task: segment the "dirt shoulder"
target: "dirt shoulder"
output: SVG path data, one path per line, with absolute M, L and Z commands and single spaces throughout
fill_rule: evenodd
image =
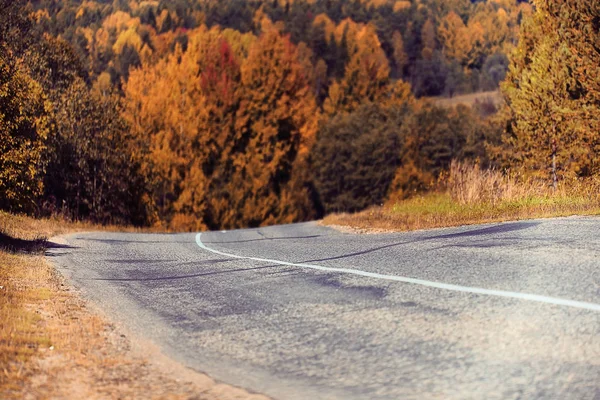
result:
M 93 399 L 165 398 L 170 399 L 240 399 L 263 400 L 268 398 L 235 387 L 217 382 L 205 375 L 187 368 L 163 355 L 155 345 L 131 334 L 123 327 L 115 326 L 92 304 L 86 301 L 54 268 L 43 255 L 47 244 L 43 237 L 75 230 L 90 230 L 89 226 L 60 227 L 60 221 L 38 221 L 2 213 L 0 217 L 0 325 L 0 398 L 36 399 L 49 398 L 74 399 L 88 398 Z

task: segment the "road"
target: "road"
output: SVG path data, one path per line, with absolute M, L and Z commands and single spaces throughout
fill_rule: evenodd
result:
M 65 236 L 68 246 L 58 246 L 47 255 L 67 277 L 112 318 L 160 346 L 173 359 L 217 379 L 280 399 L 600 399 L 600 217 L 569 217 L 402 233 L 355 235 L 310 223 L 245 230 L 181 234 L 81 233 Z

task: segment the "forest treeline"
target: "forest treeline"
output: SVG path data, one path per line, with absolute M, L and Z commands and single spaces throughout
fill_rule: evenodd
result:
M 257 36 L 264 31 L 263 24 L 266 19 L 280 26 L 280 30 L 296 45 L 302 44 L 311 50 L 311 60 L 318 71 L 318 101 L 323 101 L 332 82 L 343 77 L 358 35 L 366 26 L 377 39 L 378 56 L 387 58 L 390 77 L 410 83 L 415 96 L 435 96 L 496 89 L 506 73 L 509 53 L 517 42 L 520 22 L 531 13 L 532 8 L 526 1 L 508 0 L 473 1 L 469 0 L 224 0 L 163 0 L 145 1 L 127 0 L 103 1 L 39 0 L 32 2 L 34 17 L 43 30 L 69 41 L 85 62 L 92 80 L 120 85 L 123 78 L 128 79 L 129 69 L 171 54 L 178 43 L 185 51 L 192 30 L 204 25 L 210 29 L 215 26 Z
M 523 176 L 548 179 L 551 149 L 556 148 L 558 174 L 562 180 L 597 175 L 598 123 L 598 6 L 591 0 L 568 3 L 546 0 L 535 1 L 535 10 L 529 3 L 507 0 L 313 1 L 50 1 L 20 2 L 0 0 L 0 209 L 46 214 L 59 213 L 70 218 L 191 230 L 229 228 L 306 220 L 334 211 L 350 211 L 431 189 L 454 158 L 521 171 Z M 506 105 L 497 114 L 492 104 L 443 109 L 420 97 L 496 88 L 502 80 Z

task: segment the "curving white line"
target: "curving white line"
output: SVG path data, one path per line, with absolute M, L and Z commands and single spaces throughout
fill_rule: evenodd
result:
M 596 311 L 600 311 L 600 304 L 591 303 L 531 294 L 480 288 L 463 286 L 419 279 L 392 275 L 381 274 L 353 269 L 329 267 L 311 264 L 295 263 L 278 260 L 254 257 L 243 256 L 222 252 L 208 247 L 201 241 L 201 233 L 196 234 L 196 242 L 199 247 L 210 252 L 224 256 L 239 259 L 243 259 L 289 266 L 305 268 L 329 272 L 333 272 L 349 274 L 384 280 L 401 282 L 454 291 L 518 299 L 571 307 Z

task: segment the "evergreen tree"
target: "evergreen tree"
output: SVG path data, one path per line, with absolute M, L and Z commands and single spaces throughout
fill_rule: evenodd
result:
M 550 179 L 557 173 L 558 178 L 597 175 L 600 171 L 600 99 L 596 75 L 600 70 L 600 56 L 597 50 L 600 8 L 595 0 L 564 2 L 556 0 L 537 0 L 534 17 L 524 22 L 521 36 L 517 50 L 512 60 L 506 82 L 503 88 L 510 115 L 510 126 L 505 140 L 507 147 L 504 156 L 508 162 L 516 162 L 527 175 Z M 556 171 L 553 165 L 553 158 L 556 162 Z

